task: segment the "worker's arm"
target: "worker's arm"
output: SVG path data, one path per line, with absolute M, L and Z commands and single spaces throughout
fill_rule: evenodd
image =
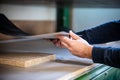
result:
M 114 67 L 120 68 L 120 48 L 115 48 L 109 47 L 105 48 L 101 47 L 93 47 L 92 52 L 92 58 L 95 63 L 100 63 L 108 65 Z
M 115 21 L 103 24 L 94 28 L 80 32 L 76 33 L 82 35 L 82 37 L 88 41 L 88 42 L 93 44 L 102 43 L 113 41 L 120 40 L 120 34 L 119 36 L 120 30 L 120 20 L 116 21 Z M 105 48 L 99 47 L 94 46 L 92 50 L 92 58 L 95 63 L 101 63 L 111 66 L 120 68 L 120 48 L 113 48 L 109 47 Z
M 94 28 L 86 30 L 79 32 L 78 32 L 75 34 L 82 35 L 82 38 L 86 40 L 91 44 L 105 43 L 108 42 L 113 41 L 120 40 L 120 33 L 119 35 L 120 31 L 120 20 L 116 21 L 115 21 L 103 24 Z
M 93 62 L 98 63 L 100 63 L 108 65 L 114 67 L 120 68 L 120 50 L 119 48 L 115 48 L 107 47 L 108 48 L 96 47 L 91 45 L 85 40 L 72 32 L 68 33 L 70 34 L 71 38 L 70 38 L 63 36 L 58 36 L 59 40 L 60 38 L 61 44 L 62 45 L 68 49 L 72 54 L 83 58 L 88 58 L 93 59 Z
M 28 36 L 29 34 L 24 32 L 15 26 L 4 14 L 0 13 L 0 33 L 7 34 L 5 35 L 18 36 Z
M 113 41 L 120 40 L 120 34 L 119 36 L 120 30 L 120 20 L 116 21 L 114 21 L 103 24 L 91 29 L 86 30 L 75 33 L 78 35 L 81 35 L 81 37 L 91 44 L 105 43 L 108 42 Z M 60 41 L 58 40 L 52 40 L 53 43 L 57 46 L 61 46 L 60 43 Z
M 76 34 L 82 35 L 82 39 L 83 38 L 88 41 L 88 42 L 92 44 L 103 43 L 113 41 L 120 40 L 120 33 L 119 35 L 120 31 L 120 20 L 116 21 L 115 21 L 103 24 L 94 28 L 82 31 L 83 32 L 79 32 Z M 99 47 L 94 46 L 92 49 L 92 58 L 95 63 L 100 63 L 115 67 L 120 68 L 120 48 L 113 48 L 109 47 L 105 48 Z

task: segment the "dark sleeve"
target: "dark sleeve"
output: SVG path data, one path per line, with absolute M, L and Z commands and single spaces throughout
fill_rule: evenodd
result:
M 113 41 L 120 40 L 120 20 L 116 21 L 115 21 L 103 24 L 94 28 L 82 31 L 77 33 L 78 35 L 82 35 L 82 39 L 83 38 L 89 42 L 89 43 L 94 44 L 103 43 Z M 120 68 L 120 48 L 116 48 L 108 47 L 107 48 L 103 47 L 98 47 L 94 46 L 92 50 L 92 56 L 93 62 L 98 63 L 100 63 L 108 65 L 114 67 Z
M 109 47 L 105 48 L 99 47 L 93 47 L 92 54 L 92 56 L 93 62 L 98 63 L 100 63 L 108 65 L 114 67 L 120 68 L 120 48 L 115 48 Z
M 24 32 L 15 26 L 4 14 L 0 13 L 0 33 L 1 33 L 13 36 L 28 36 L 29 34 Z
M 116 20 L 118 21 L 114 21 L 106 23 L 91 29 L 86 30 L 79 32 L 77 32 L 78 35 L 82 35 L 82 39 L 83 38 L 89 42 L 91 44 L 105 43 L 108 42 L 113 41 L 120 40 L 120 20 Z

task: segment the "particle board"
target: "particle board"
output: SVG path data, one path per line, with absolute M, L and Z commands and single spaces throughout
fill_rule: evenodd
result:
M 53 60 L 55 60 L 55 55 L 51 54 L 48 54 L 44 53 L 46 54 L 42 53 L 8 53 L 10 54 L 6 53 L 8 54 L 1 54 L 0 57 L 0 64 L 5 64 L 14 66 L 23 67 L 28 67 L 42 63 L 47 62 Z

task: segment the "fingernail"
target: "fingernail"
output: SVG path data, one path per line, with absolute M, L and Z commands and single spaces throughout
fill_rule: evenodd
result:
M 68 32 L 71 33 L 73 31 L 71 30 Z

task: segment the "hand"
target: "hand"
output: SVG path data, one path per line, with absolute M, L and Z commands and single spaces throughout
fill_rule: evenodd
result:
M 57 36 L 58 38 L 59 40 L 60 38 L 61 44 L 62 45 L 68 49 L 72 54 L 83 58 L 92 58 L 92 50 L 93 46 L 88 43 L 88 42 L 77 35 L 71 31 L 70 30 L 69 34 L 71 38 L 70 38 L 63 36 Z

